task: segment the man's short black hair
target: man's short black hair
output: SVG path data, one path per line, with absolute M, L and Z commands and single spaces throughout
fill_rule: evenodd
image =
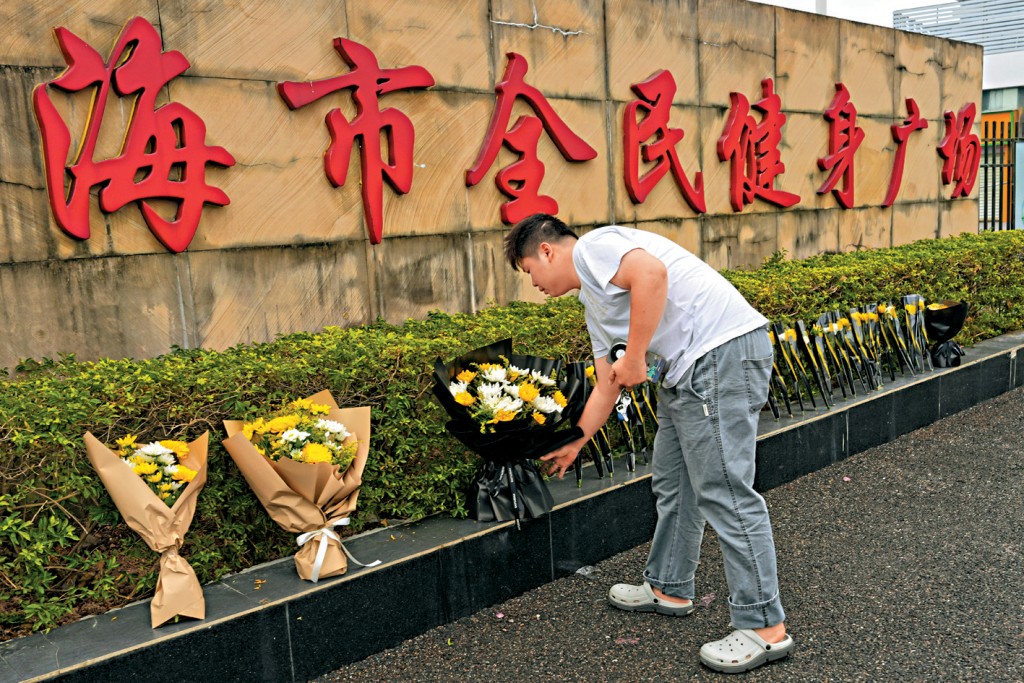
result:
M 519 270 L 521 258 L 536 254 L 541 242 L 558 242 L 567 238 L 577 239 L 577 235 L 559 219 L 548 214 L 539 213 L 530 216 L 516 224 L 505 237 L 504 243 L 506 260 L 514 270 Z

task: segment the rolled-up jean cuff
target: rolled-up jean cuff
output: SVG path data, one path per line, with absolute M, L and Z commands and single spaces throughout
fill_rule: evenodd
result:
M 657 588 L 670 597 L 675 597 L 683 599 L 694 599 L 695 579 L 681 582 L 667 582 L 661 581 L 644 571 L 644 578 L 652 587 Z
M 729 600 L 730 615 L 733 628 L 738 629 L 752 629 L 769 627 L 785 621 L 785 614 L 782 607 L 779 593 L 777 593 L 766 601 L 745 605 L 738 605 Z

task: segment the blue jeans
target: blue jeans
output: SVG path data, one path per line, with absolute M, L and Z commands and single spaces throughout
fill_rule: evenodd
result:
M 695 595 L 694 579 L 706 520 L 718 534 L 728 586 L 731 621 L 734 628 L 761 628 L 781 623 L 785 618 L 779 595 L 774 542 L 765 499 L 754 490 L 756 432 L 760 410 L 766 402 L 773 354 L 767 331 L 759 329 L 727 342 L 701 357 L 675 387 L 659 390 L 658 412 L 659 428 L 654 444 L 652 486 L 656 499 L 657 523 L 644 576 L 648 582 L 670 596 L 693 599 Z

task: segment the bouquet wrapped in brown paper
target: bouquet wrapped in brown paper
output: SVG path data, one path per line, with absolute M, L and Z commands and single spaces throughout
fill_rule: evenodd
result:
M 294 557 L 299 578 L 312 581 L 343 574 L 347 571 L 346 557 L 359 566 L 375 566 L 378 562 L 364 565 L 353 558 L 344 547 L 335 528 L 349 524 L 349 516 L 355 509 L 370 444 L 370 407 L 340 409 L 328 390 L 294 402 L 284 414 L 251 422 L 224 421 L 228 437 L 223 444 L 267 512 L 283 529 L 297 535 L 298 551 Z
M 88 457 L 125 521 L 147 544 L 153 551 L 160 553 L 158 582 L 151 606 L 151 626 L 155 628 L 178 616 L 205 619 L 205 602 L 201 586 L 191 566 L 178 554 L 194 515 L 198 494 L 206 482 L 208 437 L 206 433 L 188 445 L 177 441 L 156 442 L 135 448 L 133 436 L 118 440 L 120 454 L 114 452 L 89 432 L 84 437 Z

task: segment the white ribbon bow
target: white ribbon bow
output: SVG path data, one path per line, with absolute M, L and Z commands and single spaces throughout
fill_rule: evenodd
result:
M 368 564 L 364 564 L 356 560 L 343 545 L 340 537 L 332 528 L 339 526 L 348 526 L 351 519 L 347 517 L 336 521 L 330 522 L 323 528 L 301 534 L 297 538 L 297 543 L 300 548 L 308 542 L 318 537 L 321 538 L 314 564 L 311 579 L 313 583 L 317 583 L 326 554 L 327 548 L 331 539 L 336 541 L 350 561 L 359 566 L 367 568 L 376 566 L 380 564 L 380 559 Z

